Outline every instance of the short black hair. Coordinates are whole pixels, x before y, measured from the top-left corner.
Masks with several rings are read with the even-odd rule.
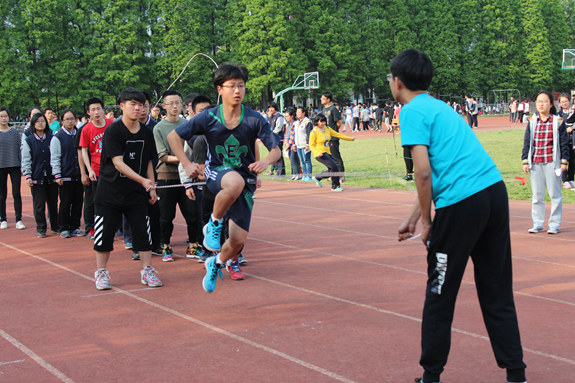
[[[327,123],[327,119],[326,116],[320,113],[318,114],[317,114],[313,121],[313,125],[317,125],[318,122],[323,121]]]
[[[36,109],[40,110],[41,113],[43,113],[42,109],[38,106],[33,106],[29,108],[28,113],[28,117],[32,118],[31,114],[34,109]]]
[[[198,104],[205,103],[211,104],[212,103],[209,97],[205,95],[197,95],[193,100],[192,105],[192,109],[195,114],[196,112],[196,107]]]
[[[306,107],[302,106],[301,106],[296,109],[302,110],[302,113],[303,111],[305,117],[308,117],[308,111]]]
[[[325,92],[323,92],[322,95],[323,96],[327,98],[331,101],[333,98],[333,96],[331,92],[327,91]]]
[[[296,111],[293,107],[290,107],[286,108],[286,109],[284,113],[286,113],[291,116],[292,116],[292,117],[296,115]]]
[[[273,101],[272,101],[268,103],[268,110],[269,108],[269,107],[273,107],[276,111],[280,111],[278,110],[280,109],[277,103]]]
[[[76,119],[78,118],[75,112],[71,109],[66,109],[61,113],[60,118],[60,120],[63,120],[64,119],[64,115],[69,112],[71,112],[74,116],[75,120]]]
[[[184,100],[184,105],[189,105],[187,104],[193,103],[194,99],[198,96],[199,96],[199,93],[191,93],[186,96]]]
[[[146,99],[144,94],[143,93],[143,92],[138,89],[131,87],[125,89],[121,91],[117,98],[117,103],[119,104],[124,103],[127,101],[134,101],[139,102],[143,104],[145,104]]]
[[[100,104],[103,110],[105,106],[103,100],[97,97],[92,97],[85,102],[85,111],[89,111],[90,106],[93,104]]]
[[[166,96],[176,95],[180,97],[180,99],[182,99],[182,95],[178,92],[172,89],[167,89],[162,95],[162,101]]]
[[[0,112],[2,111],[6,111],[8,115],[9,119],[11,116],[9,110],[5,107],[0,107]]]
[[[428,55],[415,49],[408,49],[401,52],[396,56],[393,59],[390,65],[390,71],[393,77],[399,78],[406,87],[408,89],[413,91],[422,90],[429,90],[434,73],[433,65]]]
[[[151,98],[149,94],[149,93],[142,91],[143,95],[144,93],[145,98],[149,103],[151,106]]]
[[[236,63],[226,63],[221,64],[218,68],[213,71],[212,76],[212,82],[215,87],[222,86],[225,81],[236,79],[242,79],[246,84],[249,77],[248,71],[246,67],[240,64]]]
[[[44,114],[45,113],[37,113],[32,116],[29,127],[30,130],[33,134],[36,133],[35,124],[40,117],[43,117],[46,123],[46,127],[44,131],[47,133],[45,134],[51,133],[51,130],[48,125],[48,122]]]
[[[46,111],[50,111],[54,112],[54,109],[53,109],[49,107],[45,109],[44,112],[45,114]]]

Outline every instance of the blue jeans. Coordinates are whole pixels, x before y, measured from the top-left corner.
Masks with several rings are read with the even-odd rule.
[[[303,176],[306,177],[311,177],[312,171],[311,154],[311,150],[306,153],[304,148],[297,148],[297,153],[299,157],[302,169]]]

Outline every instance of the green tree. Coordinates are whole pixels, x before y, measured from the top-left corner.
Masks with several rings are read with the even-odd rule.
[[[525,43],[526,55],[525,73],[527,73],[529,79],[530,89],[548,88],[552,83],[553,66],[551,45],[549,41],[549,31],[542,16],[541,4],[536,0],[522,0],[521,2],[524,13],[523,22],[525,33]]]
[[[248,102],[265,104],[272,99],[272,91],[277,93],[290,86],[297,76],[305,72],[307,65],[306,57],[302,54],[300,37],[296,32],[301,22],[300,12],[295,12],[294,3],[283,0],[263,3],[254,0],[231,2],[231,8],[235,24],[231,38],[237,42],[228,47],[232,57],[236,59],[247,67],[250,73],[246,98]]]

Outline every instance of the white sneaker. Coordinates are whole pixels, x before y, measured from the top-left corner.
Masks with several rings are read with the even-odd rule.
[[[2,221],[0,224],[0,229],[7,229],[8,227],[7,221]]]
[[[22,221],[18,221],[16,224],[16,228],[20,230],[25,229],[26,229],[26,227],[23,223]]]

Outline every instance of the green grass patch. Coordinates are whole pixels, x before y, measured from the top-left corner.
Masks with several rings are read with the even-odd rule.
[[[405,176],[405,166],[400,136],[386,137],[356,140],[352,142],[340,141],[340,150],[344,163],[346,172],[353,176],[346,176],[346,181],[344,185],[405,190],[416,190],[415,183],[403,181],[401,178]],[[521,156],[523,142],[524,130],[503,130],[497,131],[476,132],[477,136],[485,149],[493,159],[501,172],[508,189],[509,198],[517,200],[530,200],[532,196],[529,175],[523,174]],[[570,189],[562,189],[564,203],[575,203],[575,192]],[[313,173],[325,171],[327,169],[312,158]],[[284,158],[287,174],[291,173],[290,161]],[[521,185],[516,176],[527,178],[525,185]],[[268,153],[265,147],[260,147],[262,158]],[[264,180],[272,178],[263,176]],[[545,201],[549,201],[548,194]],[[391,184],[389,179],[391,174]]]

